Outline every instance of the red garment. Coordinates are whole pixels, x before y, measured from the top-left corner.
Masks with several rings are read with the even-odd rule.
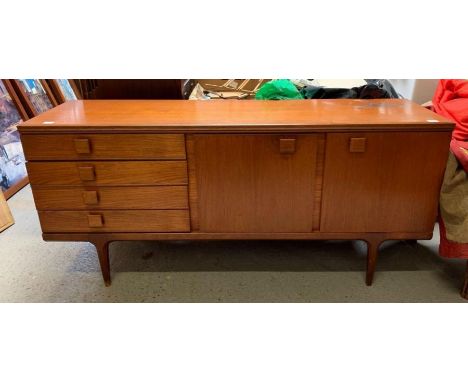
[[[449,79],[440,81],[433,98],[433,111],[453,121],[456,125],[452,135],[452,140],[450,146],[450,150],[454,155],[465,171],[468,172],[468,80],[463,80]],[[463,258],[468,259],[468,243],[458,243],[447,239],[446,234],[446,228],[439,213],[440,244],[439,253],[441,256],[453,258]]]
[[[449,79],[440,81],[433,97],[433,111],[455,122],[456,126],[452,135],[452,141],[450,147],[451,150],[465,170],[468,172],[468,80],[461,80]]]
[[[439,226],[440,238],[439,251],[439,255],[448,258],[455,258],[468,259],[468,244],[454,242],[447,239],[445,227],[443,221],[439,215]]]
[[[468,80],[450,80],[440,80],[440,81],[433,97],[433,111],[455,122],[456,126],[453,132],[452,138],[461,141],[468,141]]]
[[[450,144],[450,149],[451,151],[455,156],[466,172],[468,172],[468,140],[466,141],[462,141],[455,139],[452,138],[452,140]],[[467,106],[468,108],[468,103]]]

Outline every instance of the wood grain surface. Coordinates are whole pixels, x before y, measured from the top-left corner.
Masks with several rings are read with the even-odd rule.
[[[190,229],[189,210],[107,210],[105,211],[38,211],[40,221],[43,232],[188,232]],[[97,215],[102,217],[102,227],[90,227],[90,222],[89,215]]]
[[[317,161],[317,153],[323,140],[323,134],[311,134],[292,137],[277,135],[196,135],[191,138],[194,142],[194,157],[189,157],[189,161],[194,163],[197,182],[199,228],[201,232],[309,232],[319,228],[314,226],[314,217],[317,213],[315,199],[316,191],[317,164],[323,164]],[[281,154],[281,139],[295,139],[295,152]]]
[[[439,192],[448,154],[450,133],[388,133],[336,134],[327,134],[321,226],[321,232],[423,232],[432,231],[436,218]],[[366,151],[353,153],[349,151],[350,140],[354,138],[366,138]]]
[[[453,125],[450,121],[410,101],[401,99],[356,100],[348,99],[337,99],[333,100],[287,100],[283,101],[237,100],[188,101],[182,100],[103,100],[69,101],[21,124],[19,128],[21,132],[60,131],[61,126],[72,130],[77,126],[81,132],[98,128],[117,131],[119,127],[128,129],[136,127],[155,127],[154,131],[174,130],[175,127],[185,127],[187,131],[211,131],[221,128],[226,129],[237,126],[246,130],[256,131],[259,127],[271,127],[278,126],[287,131],[290,127],[296,127],[300,130],[309,127],[326,127],[331,130],[343,127],[362,129],[377,126],[381,129],[388,128],[410,129],[414,128],[435,129],[452,129]]]
[[[101,162],[28,162],[27,167],[30,183],[33,185],[186,185],[188,181],[187,176],[186,161],[103,161]],[[95,179],[90,181],[82,180],[80,176],[87,167],[92,167],[95,175]]]
[[[112,209],[188,209],[188,197],[187,186],[146,186],[142,187],[138,186],[128,187],[38,187],[32,189],[37,209],[41,210]]]
[[[130,159],[185,159],[185,144],[183,134],[69,134],[56,134],[32,135],[24,134],[22,138],[22,144],[28,160],[73,160]],[[89,153],[85,152],[86,147],[89,147]]]
[[[187,135],[185,140],[186,142],[187,167],[189,182],[188,188],[189,192],[189,205],[190,209],[191,229],[193,231],[199,231],[199,211],[198,200],[197,177],[196,167],[195,150],[195,142],[194,135]]]

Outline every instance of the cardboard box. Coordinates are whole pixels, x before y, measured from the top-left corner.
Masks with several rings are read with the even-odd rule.
[[[217,94],[222,95],[217,98],[254,98],[255,94],[258,90],[265,82],[270,81],[269,79],[199,79],[197,81],[204,90],[212,92],[215,96]]]

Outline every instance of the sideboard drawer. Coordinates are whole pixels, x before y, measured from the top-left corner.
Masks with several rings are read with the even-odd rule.
[[[190,232],[189,210],[108,210],[106,211],[38,211],[43,233],[62,232]]]
[[[33,191],[35,203],[38,210],[50,210],[121,209],[188,209],[188,195],[187,186],[136,186],[132,187],[53,187],[41,188],[33,187]]]
[[[22,138],[22,144],[28,160],[81,160],[104,159],[186,159],[184,134],[64,134],[32,135],[24,134]]]
[[[28,162],[27,165],[30,183],[34,185],[187,185],[187,168],[186,161],[106,161],[104,162]]]

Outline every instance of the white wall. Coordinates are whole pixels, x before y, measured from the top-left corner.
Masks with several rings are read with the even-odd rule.
[[[417,103],[421,104],[426,102],[432,100],[433,96],[439,80],[437,79],[388,79],[392,84],[397,92],[401,94],[403,97],[414,101]]]

